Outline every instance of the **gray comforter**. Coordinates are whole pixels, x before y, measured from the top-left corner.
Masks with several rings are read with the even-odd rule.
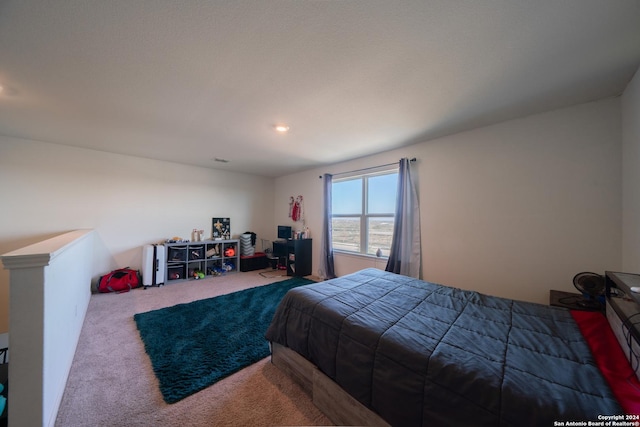
[[[599,415],[614,415],[623,413],[594,362],[591,353],[569,311],[547,306],[504,299],[438,285],[374,269],[368,269],[347,276],[290,290],[284,297],[266,334],[268,340],[287,346],[309,360],[345,390],[394,426],[410,426],[465,425],[469,426],[552,425],[557,422],[596,420]]]

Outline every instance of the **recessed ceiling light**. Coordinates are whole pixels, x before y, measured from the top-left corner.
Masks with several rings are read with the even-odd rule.
[[[288,132],[290,128],[285,124],[275,124],[273,127],[275,131],[279,132],[280,133],[284,133]]]

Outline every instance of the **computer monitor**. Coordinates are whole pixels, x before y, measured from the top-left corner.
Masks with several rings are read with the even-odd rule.
[[[277,229],[277,238],[280,239],[291,239],[292,235],[292,227],[290,226],[283,226],[279,225]]]

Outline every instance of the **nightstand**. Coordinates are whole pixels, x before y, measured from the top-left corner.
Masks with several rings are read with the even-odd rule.
[[[556,290],[550,290],[549,305],[566,308],[573,310],[592,311],[599,311],[604,312],[605,308],[604,304],[599,304],[592,306],[585,304],[586,299],[581,294]]]

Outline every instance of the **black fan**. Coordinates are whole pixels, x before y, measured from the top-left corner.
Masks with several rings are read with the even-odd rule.
[[[602,307],[605,290],[605,281],[604,276],[596,273],[588,272],[581,272],[574,276],[573,281],[574,286],[581,292],[584,297],[582,301],[577,302],[578,305],[585,308],[594,309],[598,309]]]

